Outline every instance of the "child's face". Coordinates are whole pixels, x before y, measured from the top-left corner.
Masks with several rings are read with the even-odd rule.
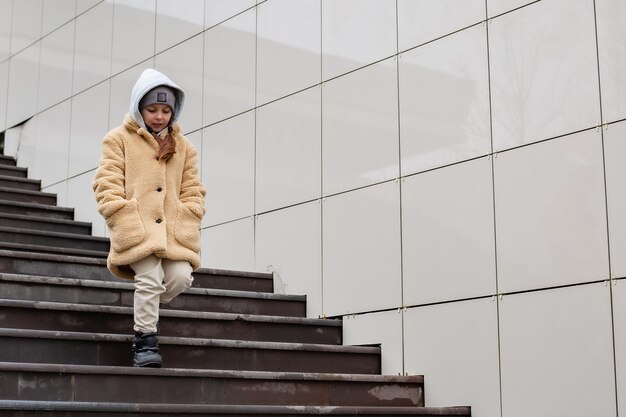
[[[171,108],[167,105],[161,104],[154,104],[147,106],[140,110],[142,116],[146,125],[151,128],[155,132],[159,132],[168,126],[172,116],[172,112]]]

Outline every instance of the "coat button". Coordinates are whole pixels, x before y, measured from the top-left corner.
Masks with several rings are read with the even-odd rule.
[[[157,219],[156,222],[158,224],[160,224],[162,221],[162,219]]]
[[[156,191],[161,192],[162,190],[162,189],[160,186],[159,189],[158,187]]]

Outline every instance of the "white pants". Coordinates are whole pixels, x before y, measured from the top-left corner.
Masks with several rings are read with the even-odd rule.
[[[185,261],[176,261],[160,258],[154,255],[150,255],[130,265],[135,273],[134,310],[134,331],[148,333],[156,332],[159,315],[159,303],[167,303],[192,285],[193,279],[191,274],[193,270],[189,262]]]

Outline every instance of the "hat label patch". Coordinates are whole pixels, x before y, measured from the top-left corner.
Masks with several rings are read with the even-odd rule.
[[[167,102],[167,93],[163,92],[158,92],[157,95],[157,102]]]

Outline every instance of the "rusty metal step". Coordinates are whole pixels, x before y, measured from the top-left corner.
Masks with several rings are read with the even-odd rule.
[[[70,416],[80,417],[84,416],[105,417],[134,417],[140,413],[145,413],[153,417],[188,416],[200,417],[204,416],[219,417],[245,416],[266,417],[279,415],[283,417],[294,417],[311,415],[356,416],[371,417],[400,415],[407,416],[471,416],[471,407],[398,407],[376,406],[363,407],[345,406],[313,406],[247,405],[178,404],[153,404],[98,402],[47,401],[26,401],[0,400],[0,415],[15,417],[39,417],[43,416],[52,417]]]
[[[51,219],[43,217],[31,216],[18,214],[0,213],[0,227],[7,227],[48,231],[87,235],[91,235],[92,229],[91,223],[72,220],[58,219]]]
[[[110,245],[109,239],[103,237],[79,235],[70,233],[43,231],[22,228],[0,227],[0,241],[8,243],[12,243],[29,245],[48,246],[54,248],[76,249],[103,252],[108,252]]]
[[[159,350],[164,359],[164,367],[187,369],[211,369],[257,371],[371,374],[379,374],[381,370],[379,347],[271,342],[159,336]],[[112,366],[132,366],[131,335],[0,328],[0,362],[45,363]]]
[[[60,207],[51,205],[43,204],[19,202],[6,200],[0,200],[0,213],[9,213],[59,219],[74,220],[74,209],[72,208]]]
[[[395,376],[273,372],[178,369],[151,369],[127,367],[18,363],[0,362],[0,391],[4,400],[70,401],[91,402],[112,402],[152,404],[210,404],[322,406],[391,406],[418,407],[424,405],[423,376]]]
[[[2,242],[0,242],[0,272],[84,279],[123,282],[129,282],[115,277],[106,269],[106,257],[109,252],[99,252],[99,257],[78,256],[44,253],[30,252],[26,250],[2,250]],[[193,287],[262,292],[273,292],[273,275],[269,273],[262,273],[201,268],[193,272],[194,278]]]
[[[0,187],[0,200],[6,200],[20,202],[33,203],[51,205],[56,205],[57,201],[57,197],[56,194],[39,191],[18,189],[14,188]]]
[[[338,345],[342,344],[342,322],[338,320],[239,314],[184,311],[164,309],[160,311],[159,332],[162,336],[277,342],[308,343]],[[64,303],[0,299],[0,327],[5,328],[122,334],[131,334],[133,326],[133,309],[129,307],[121,307]]]
[[[89,280],[4,273],[0,273],[0,298],[9,299],[89,304],[115,306],[133,306],[134,286],[132,282],[118,282]],[[169,303],[162,305],[162,309],[168,309],[228,313],[299,317],[306,317],[306,296],[199,288],[190,288]]]
[[[24,178],[13,176],[0,175],[0,187],[5,187],[15,189],[29,190],[36,191],[41,191],[41,181],[32,179]]]
[[[16,165],[16,161],[14,157],[4,155],[0,155],[0,165],[7,165],[14,166]]]
[[[25,178],[27,177],[27,172],[28,172],[27,168],[19,167],[7,164],[0,164],[0,175],[7,176],[12,176],[16,177]]]

